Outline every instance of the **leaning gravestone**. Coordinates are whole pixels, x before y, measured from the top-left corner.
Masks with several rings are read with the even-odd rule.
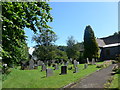
[[[42,71],[46,71],[46,67],[45,64],[43,64],[41,70]]]
[[[53,74],[53,70],[49,68],[47,69],[46,70],[46,77],[54,75]]]
[[[89,65],[85,63],[84,65],[84,69],[86,69],[88,66]]]
[[[90,64],[88,57],[87,59],[87,64]]]
[[[63,74],[67,74],[67,66],[61,66],[61,76]]]
[[[31,59],[29,62],[29,69],[34,69],[34,60]]]

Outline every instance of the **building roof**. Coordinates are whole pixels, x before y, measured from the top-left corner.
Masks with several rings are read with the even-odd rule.
[[[99,39],[96,39],[97,42],[99,47],[102,47],[106,45],[104,41],[104,40],[97,38]]]
[[[109,47],[113,47],[118,46],[120,45],[120,43],[116,43],[112,44],[104,45],[103,48]]]

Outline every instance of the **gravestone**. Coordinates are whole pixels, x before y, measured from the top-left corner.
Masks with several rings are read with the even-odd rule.
[[[77,73],[78,71],[78,67],[75,67],[75,71],[72,73]]]
[[[93,57],[92,59],[92,65],[96,64],[95,63],[95,59]]]
[[[34,69],[34,60],[31,59],[29,62],[29,69]]]
[[[74,60],[74,67],[77,67],[77,63],[78,64],[76,60]]]
[[[21,70],[24,70],[28,68],[28,66],[27,62],[21,62]]]
[[[63,74],[67,74],[67,66],[61,66],[61,76]]]
[[[38,60],[37,63],[38,66],[40,66],[40,60]]]
[[[37,66],[42,66],[43,65],[43,61],[41,61],[39,60],[37,64],[39,65]]]
[[[87,64],[90,64],[88,57],[87,59]]]
[[[85,63],[84,65],[84,69],[86,69],[88,66],[89,65]]]
[[[44,63],[41,68],[41,71],[46,71],[46,67]]]
[[[58,70],[59,69],[59,65],[57,64],[56,63],[55,68],[54,70]]]
[[[53,70],[49,68],[47,69],[46,70],[46,77],[52,76],[53,74]]]
[[[77,62],[77,65],[79,65],[79,62]]]

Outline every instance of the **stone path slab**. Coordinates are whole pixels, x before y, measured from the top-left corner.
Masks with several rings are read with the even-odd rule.
[[[111,75],[111,72],[114,65],[113,64],[108,67],[98,71],[99,72],[96,72],[92,74],[81,80],[79,81],[81,82],[79,82],[73,86],[69,87],[72,88],[104,88],[104,85]]]

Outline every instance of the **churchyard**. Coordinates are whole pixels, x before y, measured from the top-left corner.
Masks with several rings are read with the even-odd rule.
[[[82,78],[83,78],[92,73],[100,69],[101,68],[96,68],[97,65],[93,64],[94,65],[90,64],[92,65],[84,64],[78,64],[75,60],[73,64],[71,63],[67,63],[69,64],[63,63],[62,65],[60,64],[57,66],[52,67],[52,64],[51,66],[47,66],[43,64],[38,64],[40,65],[36,68],[34,69],[32,68],[31,70],[32,64],[29,65],[29,69],[27,70],[21,70],[21,66],[14,68],[10,68],[11,73],[5,77],[4,75],[3,88],[61,88],[69,84],[77,81]],[[95,64],[101,64],[104,62],[98,62]]]

